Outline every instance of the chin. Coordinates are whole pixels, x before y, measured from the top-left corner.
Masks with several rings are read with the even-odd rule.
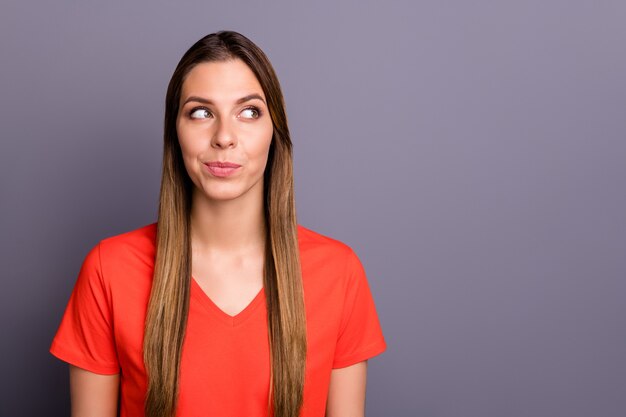
[[[236,199],[242,195],[241,193],[231,192],[214,192],[206,193],[208,192],[203,192],[203,197],[208,200],[215,201],[227,201]]]
[[[200,191],[204,199],[212,201],[228,201],[236,199],[240,197],[246,193],[242,190],[231,188],[233,189],[223,189],[219,190],[213,189],[210,190],[204,189]]]
[[[239,181],[235,181],[228,183],[217,184],[212,181],[208,183],[201,183],[202,187],[196,187],[195,191],[200,194],[202,199],[210,201],[220,201],[224,202],[234,200],[243,197],[247,194],[256,192],[255,189],[263,184],[258,182],[251,186]]]
[[[205,197],[209,200],[214,201],[219,201],[223,202],[230,201],[237,199],[241,195],[208,195]]]

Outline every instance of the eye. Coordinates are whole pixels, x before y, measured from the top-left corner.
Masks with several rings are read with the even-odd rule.
[[[241,114],[246,118],[250,118],[255,119],[259,118],[261,115],[261,111],[257,107],[251,106],[253,107],[248,107],[243,110]]]
[[[203,108],[194,108],[196,109],[192,109],[190,113],[190,117],[193,119],[202,119],[210,117],[210,113],[207,109]]]

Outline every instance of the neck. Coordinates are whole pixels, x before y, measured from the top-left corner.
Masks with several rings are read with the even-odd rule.
[[[192,197],[191,219],[190,220],[192,245],[195,250],[206,253],[214,253],[221,252],[238,253],[256,250],[264,247],[266,230],[262,188],[254,194],[254,189],[236,199],[219,201],[209,200],[202,193],[195,190]]]

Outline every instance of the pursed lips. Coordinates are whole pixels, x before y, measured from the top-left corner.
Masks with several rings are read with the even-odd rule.
[[[241,165],[226,161],[222,162],[218,161],[211,161],[213,162],[208,162],[204,164],[210,167],[227,168],[236,168],[241,166]]]
[[[204,164],[207,168],[208,171],[212,176],[217,177],[225,178],[233,174],[238,171],[238,170],[241,165],[226,161],[221,162],[219,161],[214,161],[212,162],[208,162]]]

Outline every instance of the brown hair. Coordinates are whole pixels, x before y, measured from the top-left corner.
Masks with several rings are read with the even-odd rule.
[[[306,322],[297,235],[292,162],[292,147],[283,98],[278,80],[270,62],[262,50],[246,37],[234,31],[221,31],[202,37],[182,57],[175,70],[168,86],[165,104],[163,165],[158,214],[155,268],[145,327],[143,352],[148,381],[145,409],[146,417],[171,417],[175,413],[178,395],[180,361],[189,308],[191,271],[190,218],[192,183],[184,166],[176,129],[181,89],[186,76],[195,65],[204,62],[240,59],[253,71],[264,92],[273,125],[273,134],[264,176],[264,206],[266,233],[265,258],[263,283],[266,296],[271,369],[268,414],[277,417],[296,417],[302,407],[307,343],[306,336]]]

